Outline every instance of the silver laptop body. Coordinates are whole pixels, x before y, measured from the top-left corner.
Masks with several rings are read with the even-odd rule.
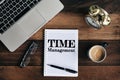
[[[1,0],[0,5],[1,12],[0,13],[0,39],[9,50],[9,51],[13,52],[14,51],[19,47],[28,39],[35,33],[50,20],[63,9],[63,5],[62,4],[59,0],[17,0],[22,2],[22,3],[15,3],[15,1],[18,1],[16,0]],[[8,10],[12,12],[7,13],[9,14],[9,15],[5,17],[4,18],[6,19],[2,19],[4,15],[5,14],[1,14],[6,12],[3,9],[8,9],[6,11],[7,12]],[[14,6],[14,5],[18,7],[17,10],[18,11],[15,16],[15,13],[15,12],[11,10],[15,9]],[[24,6],[29,7],[25,10],[20,12],[21,9],[24,9]],[[4,4],[8,1],[12,1],[10,2],[9,3],[9,4]],[[9,9],[5,8],[4,7],[8,6],[7,5],[10,7]],[[23,2],[21,1],[30,1],[28,2]],[[11,21],[7,20],[11,18]],[[30,3],[26,5],[25,4],[25,3]],[[30,10],[27,12],[26,12],[27,10],[28,9]],[[20,7],[21,5],[25,5],[21,7]],[[19,13],[23,13],[22,15]],[[16,5],[21,4],[18,6]],[[11,14],[13,14],[14,12],[14,15]],[[2,10],[2,6],[3,8]],[[13,5],[10,5],[11,4]]]

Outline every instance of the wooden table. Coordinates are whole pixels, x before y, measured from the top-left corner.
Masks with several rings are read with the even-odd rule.
[[[69,0],[62,0],[63,4],[65,5],[65,9],[61,12],[48,23],[43,27],[34,35],[28,40],[19,48],[14,52],[12,53],[9,52],[4,45],[0,42],[0,80],[120,80],[120,11],[119,7],[120,0],[114,0],[116,1],[110,0],[94,0],[89,1]],[[43,50],[44,48],[43,33],[45,28],[50,29],[78,29],[79,31],[79,76],[76,78],[69,78],[59,77],[61,78],[55,77],[43,77],[43,58],[44,54]],[[85,15],[87,7],[93,4],[98,4],[109,12],[111,17],[112,21],[110,25],[99,30],[96,30],[87,25],[84,20]],[[87,52],[90,46],[92,46],[96,44],[100,44],[104,42],[108,42],[109,44],[107,48],[107,57],[104,62],[103,62],[99,64],[93,63],[87,56]],[[32,41],[35,41],[39,45],[36,53],[31,57],[31,61],[28,67],[22,68],[18,67],[19,62],[21,58],[28,46]]]

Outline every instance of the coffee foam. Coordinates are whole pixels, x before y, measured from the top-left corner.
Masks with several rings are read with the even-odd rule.
[[[101,46],[94,46],[90,49],[89,54],[89,56],[93,61],[98,62],[104,60],[105,57],[107,56],[105,55],[106,53],[105,49]]]

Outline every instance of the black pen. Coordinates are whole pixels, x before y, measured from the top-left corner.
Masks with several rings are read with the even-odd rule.
[[[47,64],[49,66],[62,70],[64,70],[71,73],[77,73],[77,71],[70,69],[58,66],[57,65]]]

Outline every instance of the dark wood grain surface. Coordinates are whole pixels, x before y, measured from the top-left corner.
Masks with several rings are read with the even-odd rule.
[[[65,6],[64,10],[62,11],[50,21],[28,40],[14,52],[13,53],[9,52],[5,46],[0,42],[0,80],[120,80],[120,10],[119,6],[120,0],[73,0],[61,0]],[[68,78],[62,77],[43,77],[43,71],[44,45],[44,36],[43,38],[44,33],[44,29],[47,29],[45,28],[50,29],[78,29],[79,31],[79,75],[77,78],[73,78],[67,77]],[[84,19],[84,18],[87,13],[88,7],[93,4],[97,4],[102,7],[107,11],[110,13],[110,18],[111,16],[112,21],[110,25],[99,30],[96,30],[87,25]],[[106,42],[109,44],[106,48],[107,52],[107,57],[104,62],[103,62],[99,64],[94,63],[88,58],[87,53],[88,49],[92,46],[97,44],[101,44],[103,43]],[[34,42],[38,43],[38,47],[37,51],[31,58],[30,65],[24,68],[21,68],[18,66],[20,62],[21,58],[28,47],[31,43],[32,41],[36,41]]]
[[[86,40],[79,40],[79,52],[78,50],[79,56],[79,66],[120,66],[120,41],[118,40],[88,40],[90,41]],[[19,61],[21,60],[22,55],[24,55],[24,53],[26,50],[29,44],[31,44],[33,40],[29,40],[28,41],[23,44],[25,45],[23,45],[18,49],[14,52],[10,54],[9,54],[10,52],[5,50],[8,50],[4,47],[3,46],[0,50],[1,54],[0,52],[1,55],[0,56],[0,65],[3,66],[3,65],[6,66],[15,66],[19,65]],[[94,45],[100,45],[104,43],[105,42],[107,42],[109,44],[106,48],[106,49],[108,53],[107,52],[107,57],[105,61],[102,63],[98,64],[94,63],[90,60],[89,59],[87,55],[87,51],[90,50],[88,49]],[[36,53],[31,57],[31,61],[29,65],[32,66],[42,66],[43,62],[44,50],[44,41],[42,40],[34,40],[38,45],[38,48]],[[4,45],[2,44],[1,44],[2,46]]]

